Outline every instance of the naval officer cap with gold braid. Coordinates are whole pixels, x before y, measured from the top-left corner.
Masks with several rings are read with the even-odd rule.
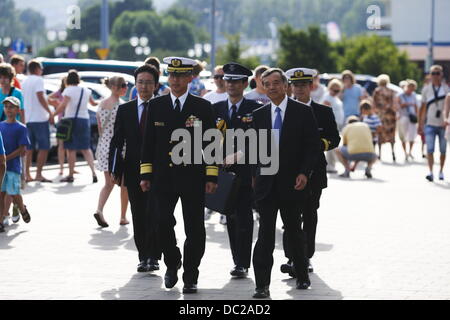
[[[312,82],[314,77],[317,75],[317,71],[313,69],[305,68],[293,68],[285,72],[287,78],[288,78],[289,83],[300,82]]]
[[[164,63],[168,64],[168,69],[166,70],[170,73],[183,74],[188,74],[192,73],[194,65],[198,64],[195,60],[187,58],[181,57],[166,57],[163,59]]]

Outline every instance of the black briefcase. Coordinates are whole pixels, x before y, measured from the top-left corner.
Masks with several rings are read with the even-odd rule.
[[[205,194],[205,204],[206,208],[225,215],[229,215],[233,213],[236,205],[239,187],[240,187],[240,179],[234,173],[225,171],[223,169],[219,169],[218,182],[218,188],[214,194]]]

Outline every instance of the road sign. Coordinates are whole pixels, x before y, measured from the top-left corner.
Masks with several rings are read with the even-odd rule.
[[[98,56],[101,60],[105,60],[107,57],[109,53],[109,49],[107,48],[103,48],[99,49],[96,49],[96,52]]]
[[[12,49],[17,53],[25,53],[26,46],[25,45],[24,41],[21,39],[16,39],[18,40],[13,41],[12,45]]]

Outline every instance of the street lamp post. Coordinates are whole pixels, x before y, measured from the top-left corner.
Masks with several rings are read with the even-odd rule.
[[[428,54],[426,62],[426,67],[424,68],[428,71],[433,64],[434,62],[433,52],[434,38],[434,31],[435,11],[435,0],[431,0],[431,22],[430,35],[428,45]]]
[[[214,70],[216,65],[216,36],[215,25],[216,5],[216,0],[212,0],[211,20],[212,25],[211,28],[212,35],[211,46],[211,66],[212,70]]]

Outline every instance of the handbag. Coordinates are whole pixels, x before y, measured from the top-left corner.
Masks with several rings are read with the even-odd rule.
[[[225,215],[232,215],[236,207],[237,198],[240,185],[241,182],[234,172],[228,172],[222,169],[219,169],[218,182],[217,181],[218,186],[216,192],[213,194],[205,194],[205,207],[207,208]]]
[[[412,113],[409,113],[409,118],[410,122],[414,124],[418,122],[418,119],[416,115]]]
[[[77,107],[76,113],[74,118],[68,118],[62,119],[58,122],[57,127],[56,137],[61,140],[65,142],[71,141],[75,122],[75,119],[77,119],[78,114],[82,99],[84,93],[84,89],[82,87],[79,101]]]

